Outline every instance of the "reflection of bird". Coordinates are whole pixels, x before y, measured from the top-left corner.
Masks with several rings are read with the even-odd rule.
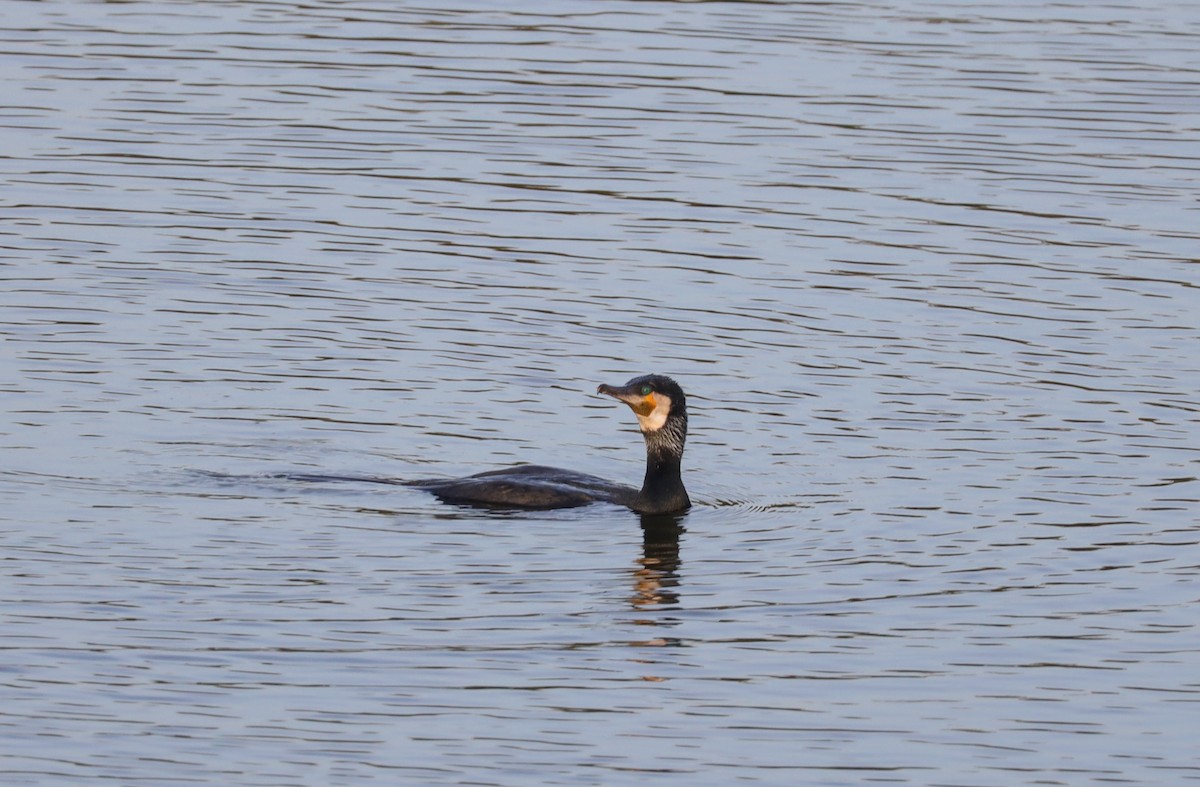
[[[690,507],[690,501],[681,479],[680,465],[687,433],[686,397],[680,387],[669,376],[647,375],[632,379],[623,386],[599,385],[598,392],[611,396],[629,405],[636,415],[646,443],[647,463],[641,490],[589,475],[551,467],[526,465],[454,479],[412,481],[410,485],[428,490],[445,502],[501,508],[547,509],[572,507],[595,502],[614,502],[641,513],[658,514],[682,511]]]
[[[637,562],[640,566],[634,571],[635,593],[631,600],[632,606],[637,609],[658,608],[680,604],[680,537],[683,531],[682,523],[683,515],[643,515],[642,519],[643,535],[643,555]],[[675,625],[663,620],[658,620],[657,625]]]

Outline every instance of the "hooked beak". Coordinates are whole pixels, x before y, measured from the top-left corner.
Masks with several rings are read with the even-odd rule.
[[[597,393],[608,395],[628,405],[640,416],[644,416],[654,411],[658,403],[653,392],[644,396],[639,391],[639,386],[613,386],[602,384],[597,387]]]

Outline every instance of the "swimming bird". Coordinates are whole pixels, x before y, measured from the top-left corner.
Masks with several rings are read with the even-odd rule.
[[[408,485],[428,490],[444,502],[499,508],[548,509],[573,507],[598,502],[616,503],[643,514],[668,514],[687,510],[691,504],[681,478],[681,461],[687,434],[687,411],[685,394],[674,380],[663,375],[651,374],[633,378],[623,386],[600,385],[596,391],[626,403],[636,415],[645,443],[647,457],[645,475],[640,489],[574,471],[538,465],[522,465],[454,479],[430,479],[404,482]]]

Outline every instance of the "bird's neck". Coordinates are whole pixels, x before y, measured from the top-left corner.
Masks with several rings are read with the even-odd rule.
[[[681,477],[681,462],[686,432],[686,421],[678,425],[669,423],[660,430],[644,433],[647,451],[646,470],[643,485],[637,500],[637,510],[643,513],[667,513],[687,509],[691,504]]]

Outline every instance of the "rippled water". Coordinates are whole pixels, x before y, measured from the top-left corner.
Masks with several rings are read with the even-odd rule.
[[[0,776],[4,783],[453,784],[1172,784],[1200,780],[1196,745],[1200,358],[1199,207],[1200,7],[1193,3],[700,3],[580,1],[413,6],[375,2],[183,2],[3,3],[0,122],[3,424]],[[643,532],[636,515],[608,506],[523,515],[448,507],[416,489],[275,479],[288,471],[427,478],[537,461],[635,483],[641,476],[640,437],[627,410],[590,392],[648,370],[674,374],[688,389],[693,417],[685,474],[696,507],[672,529]]]

